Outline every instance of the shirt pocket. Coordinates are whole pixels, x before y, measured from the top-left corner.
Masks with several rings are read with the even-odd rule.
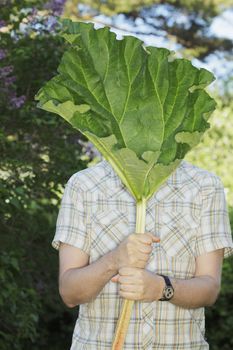
[[[162,214],[162,226],[160,231],[161,247],[168,255],[173,256],[179,258],[188,258],[196,253],[194,250],[195,248],[196,232],[198,224],[193,218],[190,212],[184,211],[164,211]]]
[[[160,231],[160,245],[162,252],[162,254],[165,258],[168,272],[168,274],[170,270],[175,277],[185,278],[193,276],[195,271],[195,251],[196,237],[197,231],[199,224],[194,219],[190,211],[185,210],[181,211],[169,210],[171,211],[164,211],[162,214],[162,225]]]
[[[91,253],[92,261],[96,259],[114,249],[131,233],[130,230],[127,210],[123,211],[118,209],[107,209],[96,213],[93,216],[92,220],[91,241]]]

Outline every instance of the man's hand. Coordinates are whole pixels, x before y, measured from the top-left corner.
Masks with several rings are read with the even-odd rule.
[[[164,279],[160,276],[153,273],[145,269],[128,267],[124,267],[119,270],[119,274],[111,278],[111,282],[115,282],[120,284],[119,295],[126,299],[137,301],[151,302],[160,299],[162,296],[162,292],[165,285]]]
[[[131,234],[123,240],[113,252],[114,260],[117,270],[123,267],[130,267],[145,268],[149,259],[152,249],[152,243],[157,243],[161,240],[159,238],[150,233],[134,233],[136,234]]]

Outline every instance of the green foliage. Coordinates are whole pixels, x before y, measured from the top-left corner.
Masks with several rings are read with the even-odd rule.
[[[169,0],[165,1],[157,0],[131,0],[127,1],[109,0],[104,1],[98,0],[85,0],[80,3],[87,5],[85,10],[81,9],[77,12],[71,4],[78,0],[72,0],[67,3],[65,14],[68,18],[71,14],[73,19],[85,20],[89,19],[97,22],[102,21],[109,25],[113,25],[113,27],[118,28],[118,24],[117,15],[120,14],[121,20],[124,13],[124,21],[130,25],[125,31],[130,31],[135,34],[145,35],[145,29],[154,38],[158,37],[164,40],[168,39],[169,41],[178,43],[180,48],[183,47],[183,55],[189,58],[196,57],[201,60],[205,60],[210,55],[214,53],[223,53],[227,58],[227,53],[231,52],[233,48],[232,40],[213,34],[209,29],[216,16],[220,15],[224,10],[232,8],[232,0],[225,1],[223,0]],[[107,21],[103,16],[101,19],[94,17],[99,14],[107,15]]]
[[[210,308],[206,308],[206,322],[207,336],[212,350],[231,350],[233,347],[232,329],[233,323],[233,292],[232,294],[233,286],[233,256],[224,261],[223,267],[222,278],[222,282],[221,291],[218,299],[215,305]],[[231,227],[233,232],[233,208],[231,208],[230,213]]]
[[[64,24],[65,32],[63,36],[70,46],[63,56],[58,69],[59,74],[46,84],[38,93],[36,97],[39,102],[38,106],[43,109],[60,115],[89,139],[111,164],[119,176],[135,198],[139,201],[143,198],[148,199],[178,165],[180,161],[189,150],[199,141],[202,134],[209,126],[207,122],[208,117],[215,107],[215,103],[203,89],[213,80],[213,75],[205,69],[198,69],[191,65],[190,61],[182,59],[171,59],[169,50],[150,46],[144,47],[139,39],[132,36],[127,36],[122,40],[116,40],[116,34],[111,32],[107,27],[95,30],[92,24],[77,22],[66,20]]]
[[[127,13],[139,10],[143,7],[146,7],[161,3],[161,0],[130,0],[126,1],[122,0],[110,0],[105,1],[97,0],[82,0],[82,2],[90,6],[107,15],[113,15],[117,13]],[[225,1],[227,0],[211,0],[213,1],[205,0],[178,0],[180,1],[174,0],[170,0],[166,1],[166,4],[177,6],[175,7],[179,8],[183,8],[184,11],[196,12],[209,13],[209,15],[218,13],[221,7],[226,7],[232,5],[231,0]]]
[[[65,47],[56,33],[43,32],[39,35],[35,35],[35,31],[31,31],[29,35],[19,35],[16,41],[9,31],[1,34],[1,48],[7,51],[7,56],[0,61],[0,68],[11,65],[15,79],[11,87],[18,96],[25,96],[26,102],[19,108],[12,106],[9,102],[11,97],[5,89],[3,78],[0,83],[1,116],[0,137],[0,223],[1,229],[0,306],[0,350],[15,349],[19,350],[60,349],[68,348],[70,339],[68,335],[72,333],[75,311],[67,311],[59,296],[57,280],[58,272],[58,263],[57,254],[51,246],[60,201],[64,186],[72,174],[86,167],[88,162],[82,160],[82,148],[79,142],[81,135],[75,131],[59,118],[38,110],[35,105],[34,96],[41,85],[55,74],[58,63]],[[19,28],[20,15],[14,18],[15,28]]]
[[[211,119],[211,129],[207,131],[201,143],[190,152],[186,158],[189,161],[203,168],[213,172],[220,176],[224,184],[228,203],[232,231],[233,233],[233,183],[232,179],[233,169],[233,156],[232,152],[233,146],[233,121],[232,117],[233,105],[226,93],[226,97],[217,98],[218,106]],[[210,344],[211,349],[216,350],[231,350],[233,346],[233,340],[231,336],[233,323],[233,297],[232,293],[233,287],[233,257],[224,260],[223,268],[221,293],[215,305],[206,309],[206,320],[207,338]]]
[[[231,99],[222,97],[217,99],[218,107],[211,118],[211,129],[207,131],[201,143],[187,155],[186,159],[205,169],[214,172],[219,176],[220,176],[225,186],[227,199],[229,206],[233,207],[233,183],[232,179],[233,169],[233,156],[232,152],[233,148],[233,120],[232,116],[233,110],[233,105]]]
[[[9,252],[2,251],[0,258],[0,283],[2,287],[2,290],[0,294],[0,322],[1,326],[0,337],[0,350],[22,349],[29,339],[32,343],[38,338],[38,324],[39,314],[41,311],[41,301],[35,289],[25,286],[22,278],[19,258],[20,258],[22,252],[8,251]]]

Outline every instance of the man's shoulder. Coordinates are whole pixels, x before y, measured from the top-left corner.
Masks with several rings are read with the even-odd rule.
[[[78,189],[84,191],[95,191],[102,188],[106,189],[111,187],[120,185],[121,181],[111,166],[106,160],[103,160],[98,163],[75,173],[69,178],[68,183],[70,185],[75,189]],[[222,183],[220,178],[214,173],[189,162],[185,160],[183,160],[180,165],[173,174],[168,181],[170,182],[177,181],[177,179],[180,179],[181,183],[186,183],[188,182],[200,188],[207,187],[215,188],[218,187],[222,187]]]
[[[68,183],[70,185],[74,188],[79,189],[85,191],[93,191],[100,186],[101,187],[110,185],[111,181],[112,181],[112,177],[116,177],[116,176],[113,171],[113,170],[106,160],[105,162],[105,160],[100,161],[100,162],[75,173],[69,178]]]
[[[193,183],[198,185],[201,187],[217,187],[222,186],[222,183],[220,177],[213,172],[210,171],[200,167],[187,161],[183,160],[179,169],[184,174],[184,178],[188,179],[193,181]]]

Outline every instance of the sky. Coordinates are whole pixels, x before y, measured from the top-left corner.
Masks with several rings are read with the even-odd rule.
[[[223,14],[214,20],[211,26],[211,29],[212,33],[219,37],[224,37],[233,40],[233,9],[231,10],[225,11]]]

